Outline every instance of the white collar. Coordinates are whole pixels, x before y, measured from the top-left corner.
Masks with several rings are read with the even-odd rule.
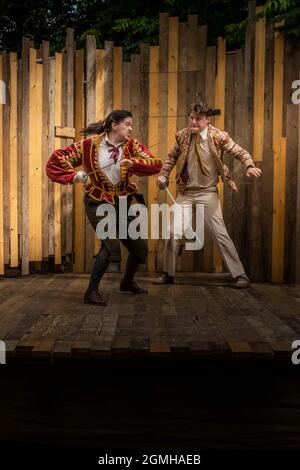
[[[108,135],[106,132],[105,137],[105,142],[109,144],[114,147],[118,147],[122,146],[124,142],[120,142],[119,144],[115,145],[109,140]]]
[[[208,126],[200,132],[201,137],[205,140],[207,139],[208,130]]]

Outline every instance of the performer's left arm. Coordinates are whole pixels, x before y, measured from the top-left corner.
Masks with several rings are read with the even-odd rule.
[[[162,166],[162,162],[160,158],[156,157],[141,143],[135,140],[131,140],[128,145],[130,152],[130,159],[124,159],[121,164],[127,167],[128,171],[132,174],[139,176],[150,176],[160,172]]]
[[[82,165],[83,143],[83,139],[82,141],[72,144],[64,148],[57,149],[53,151],[48,160],[46,166],[46,174],[53,182],[57,182],[64,185],[71,184],[77,181],[80,181],[79,176],[82,171],[78,172],[75,171],[75,168]]]
[[[259,168],[255,167],[254,161],[249,153],[235,142],[226,132],[222,132],[222,136],[219,142],[219,145],[222,150],[227,153],[233,157],[238,159],[242,164],[248,177],[254,176],[255,177],[259,177],[263,171]]]

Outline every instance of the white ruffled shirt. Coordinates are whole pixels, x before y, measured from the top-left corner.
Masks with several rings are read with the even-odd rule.
[[[107,178],[111,181],[113,185],[117,185],[121,178],[121,169],[120,162],[122,158],[123,152],[122,146],[124,142],[122,142],[117,145],[116,146],[109,141],[107,133],[105,137],[100,143],[98,155],[100,167]],[[113,164],[113,158],[111,158],[111,152],[108,151],[113,147],[111,146],[118,147],[119,151],[117,162]]]

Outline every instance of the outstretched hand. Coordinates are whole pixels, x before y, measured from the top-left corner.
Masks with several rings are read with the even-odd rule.
[[[263,171],[259,168],[253,167],[251,167],[247,169],[246,174],[247,177],[256,177],[256,178],[261,176],[262,172]]]

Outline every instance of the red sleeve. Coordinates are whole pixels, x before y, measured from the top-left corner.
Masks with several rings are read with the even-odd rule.
[[[46,165],[46,174],[53,182],[57,182],[63,184],[71,184],[76,173],[74,169],[82,164],[83,141],[75,143],[63,149],[58,149],[53,152],[50,157]]]
[[[153,155],[146,146],[139,142],[135,140],[133,143],[133,156],[132,160],[135,164],[130,168],[130,172],[138,176],[149,176],[160,172],[162,165],[161,159]]]

